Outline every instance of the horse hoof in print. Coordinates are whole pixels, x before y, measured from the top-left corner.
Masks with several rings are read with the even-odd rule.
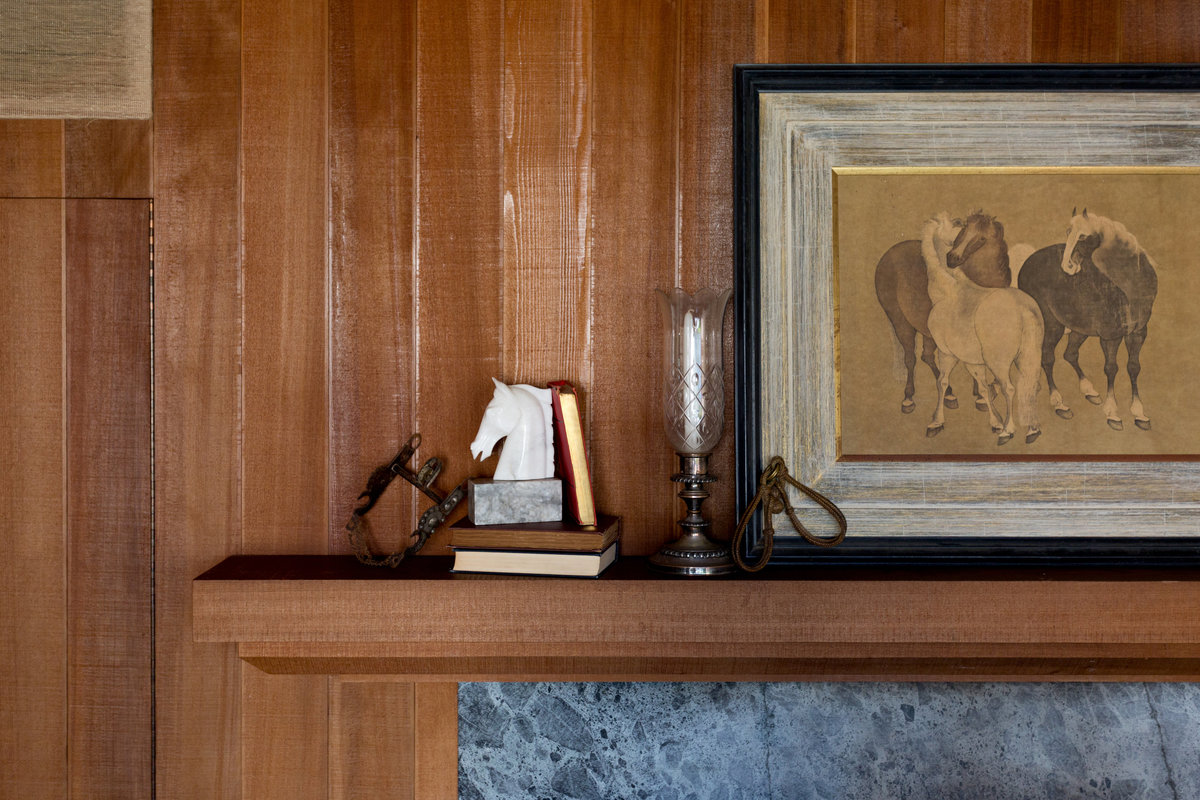
[[[936,425],[932,424],[926,427],[926,438],[932,438],[938,435],[944,430],[944,424],[938,424]]]
[[[1040,429],[1029,432],[1026,436],[1025,441],[1026,444],[1031,444],[1039,438],[1041,434],[1041,430]]]
[[[963,220],[952,220],[944,211],[926,223],[921,243],[931,307],[927,324],[936,346],[936,365],[939,376],[939,400],[926,433],[944,426],[944,396],[953,367],[962,363],[976,383],[978,408],[988,411],[990,429],[998,435],[998,446],[1013,440],[1020,424],[1031,442],[1039,428],[1036,405],[1043,331],[1041,315],[1034,300],[1013,285],[1003,225],[980,210]],[[1003,395],[1002,416],[995,401]]]
[[[901,412],[904,414],[912,414],[915,410],[915,403],[911,398],[906,398],[902,401],[901,408]]]
[[[1122,223],[1083,210],[1080,214],[1072,211],[1065,242],[1042,248],[1029,257],[1019,271],[1017,285],[1035,299],[1042,315],[1045,329],[1041,359],[1053,407],[1058,415],[1069,420],[1069,411],[1054,381],[1055,349],[1065,333],[1069,338],[1062,357],[1076,373],[1081,393],[1091,404],[1102,406],[1108,426],[1114,430],[1123,430],[1113,390],[1118,369],[1117,352],[1124,341],[1132,395],[1130,407],[1137,429],[1151,430],[1139,394],[1140,357],[1157,291],[1157,274],[1154,262]],[[1079,350],[1085,341],[1094,336],[1100,340],[1108,389],[1103,400],[1079,365]]]

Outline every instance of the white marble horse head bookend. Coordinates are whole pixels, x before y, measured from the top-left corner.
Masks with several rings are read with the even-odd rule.
[[[474,440],[470,446],[472,456],[477,459],[487,458],[500,438],[505,440],[494,475],[495,480],[533,480],[553,477],[554,471],[553,415],[551,390],[527,385],[507,385],[493,378],[495,389],[493,397],[486,409]]]

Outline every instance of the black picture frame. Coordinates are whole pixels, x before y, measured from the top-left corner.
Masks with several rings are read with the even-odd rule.
[[[763,258],[761,250],[761,109],[767,96],[843,93],[938,95],[952,99],[960,93],[1011,93],[1015,100],[1023,93],[1112,94],[1115,100],[1127,93],[1175,97],[1190,107],[1200,96],[1200,66],[1159,64],[1145,65],[739,65],[734,68],[734,138],[736,494],[738,510],[745,509],[757,490],[759,475],[769,457],[760,438],[763,421],[762,314]],[[1200,467],[1193,461],[1168,461],[1144,469],[1162,469],[1161,481],[1179,477],[1182,491],[1190,493],[1184,508],[1171,507],[1170,514],[1184,517],[1164,531],[1145,530],[1141,525],[1099,536],[1025,535],[1010,529],[1001,536],[951,537],[929,528],[900,536],[880,535],[877,524],[865,535],[855,529],[870,509],[848,512],[850,531],[843,545],[827,548],[813,546],[797,536],[776,536],[772,565],[1011,566],[1200,566]],[[761,514],[748,528],[741,555],[752,561],[763,551]],[[817,483],[813,484],[845,509],[841,496]],[[1200,127],[1186,130],[1188,142],[1200,142]],[[810,484],[793,466],[792,474]],[[1192,163],[1200,165],[1199,147]]]

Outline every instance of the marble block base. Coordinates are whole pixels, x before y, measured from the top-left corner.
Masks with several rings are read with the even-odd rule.
[[[468,483],[468,518],[476,525],[514,524],[561,521],[563,517],[563,481],[557,478],[530,480],[471,479]]]

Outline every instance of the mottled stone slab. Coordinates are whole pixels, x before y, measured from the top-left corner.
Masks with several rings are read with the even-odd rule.
[[[768,797],[769,777],[764,729],[763,685],[751,683],[562,683],[533,684],[505,683],[462,683],[459,690],[459,796],[465,800],[511,800],[515,798],[575,798],[579,800],[697,799],[760,800]]]
[[[1069,683],[896,684],[768,684],[766,693],[772,769],[771,799],[861,797],[957,800],[1039,798],[1139,798],[1143,800],[1171,800],[1189,795],[1176,793],[1177,780],[1166,757],[1163,738],[1144,684]],[[1174,769],[1195,770],[1186,760]]]
[[[477,525],[516,524],[561,521],[563,517],[563,481],[557,478],[533,480],[511,480],[473,479],[468,482],[468,518]]]
[[[1143,683],[676,683],[459,684],[459,795],[470,800],[509,798],[709,798],[771,800],[857,798],[897,800],[1009,800],[1080,798],[1091,800],[1177,800],[1200,797],[1200,685]]]

